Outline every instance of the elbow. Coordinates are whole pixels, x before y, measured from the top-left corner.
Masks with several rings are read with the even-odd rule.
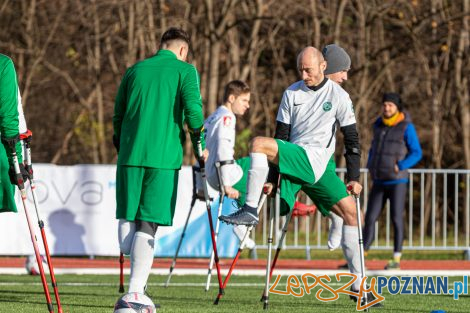
[[[422,158],[423,154],[422,155],[422,151],[423,150],[419,149],[417,154],[417,158],[419,162]]]

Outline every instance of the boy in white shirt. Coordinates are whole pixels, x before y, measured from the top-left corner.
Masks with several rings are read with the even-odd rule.
[[[235,80],[228,83],[225,87],[223,100],[223,104],[205,120],[204,127],[206,134],[206,148],[210,151],[206,166],[207,181],[212,188],[220,190],[216,163],[221,162],[220,172],[224,190],[227,197],[238,200],[241,206],[245,203],[246,187],[247,174],[250,166],[250,157],[245,157],[238,160],[234,160],[234,152],[236,132],[236,116],[243,116],[249,108],[250,94],[250,87],[244,82],[239,80]],[[247,228],[246,226],[235,226],[234,231],[240,240],[242,240]],[[246,242],[246,247],[250,249],[254,248],[255,244],[251,238],[247,238]]]

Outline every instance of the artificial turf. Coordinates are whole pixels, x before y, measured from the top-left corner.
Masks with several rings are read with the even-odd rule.
[[[167,276],[151,275],[147,292],[153,300],[162,306],[157,312],[265,312],[260,298],[263,288],[264,277],[258,276],[233,276],[226,289],[225,294],[218,305],[212,304],[218,292],[217,279],[213,277],[211,288],[208,292],[204,292],[205,276],[173,276],[169,288],[162,287]],[[120,295],[118,291],[118,277],[109,275],[57,275],[63,310],[67,313],[88,313],[113,312],[113,306]],[[44,295],[40,278],[24,275],[0,275],[0,312],[47,312]],[[454,300],[451,295],[392,295],[385,292],[384,308],[369,309],[370,312],[430,312],[434,310],[443,310],[447,312],[470,312],[470,300],[468,295],[461,295],[459,300]],[[316,287],[311,294],[300,297],[270,294],[268,312],[356,312],[355,303],[349,299],[348,295],[340,294],[338,300],[326,303],[319,301],[315,296],[315,292],[320,288]],[[286,290],[286,277],[282,277],[277,289]],[[463,277],[450,277],[449,282],[456,280],[461,282]],[[340,287],[340,283],[331,286],[336,289]],[[326,297],[332,296],[326,292],[322,295]],[[51,286],[51,298],[55,301]]]

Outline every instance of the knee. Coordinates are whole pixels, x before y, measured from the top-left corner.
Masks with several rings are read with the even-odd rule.
[[[338,203],[337,204],[338,206],[340,211],[341,211],[345,226],[346,225],[353,226],[357,226],[357,214],[354,199],[353,201],[351,197],[348,197],[343,199]]]
[[[148,234],[153,237],[155,236],[158,226],[156,223],[152,222],[137,220],[136,221],[136,232],[142,232]]]
[[[395,228],[396,229],[400,229],[404,227],[403,218],[392,218],[392,222]]]
[[[123,219],[119,220],[118,234],[119,244],[120,250],[123,254],[128,255],[130,254],[132,244],[134,236],[135,230],[135,224],[134,222],[130,222]]]

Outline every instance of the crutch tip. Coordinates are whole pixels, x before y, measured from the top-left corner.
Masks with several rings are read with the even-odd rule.
[[[122,293],[124,292],[124,286],[121,285],[119,288],[119,292]]]

